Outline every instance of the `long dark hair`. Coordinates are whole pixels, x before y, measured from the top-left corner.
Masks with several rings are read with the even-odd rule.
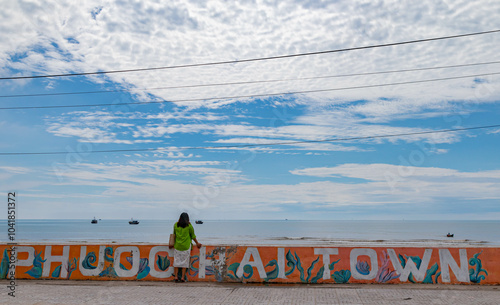
[[[190,223],[189,219],[189,215],[185,212],[183,212],[180,216],[178,222],[177,221],[177,226],[183,228],[187,227]]]

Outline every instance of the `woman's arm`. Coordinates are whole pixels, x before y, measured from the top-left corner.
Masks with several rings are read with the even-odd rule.
[[[201,248],[202,246],[202,244],[198,242],[196,238],[193,238],[193,239],[195,242],[198,248]]]
[[[193,226],[190,223],[189,228],[190,235],[192,239],[193,240],[194,240],[198,248],[201,248],[202,244],[197,241]]]
[[[174,245],[170,245],[170,239],[169,242],[169,247],[170,249],[174,248]],[[174,236],[174,240],[175,242],[176,237],[175,233],[173,234]]]

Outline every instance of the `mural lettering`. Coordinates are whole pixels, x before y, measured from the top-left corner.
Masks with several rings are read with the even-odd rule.
[[[468,283],[469,281],[468,265],[467,252],[465,249],[459,249],[460,265],[459,267],[456,262],[453,258],[449,250],[447,249],[439,249],[439,253],[441,270],[441,277],[443,282],[448,283],[451,281],[450,276],[449,269],[451,269],[459,281]]]
[[[414,257],[408,257],[405,266],[402,266],[400,261],[394,249],[387,249],[388,254],[397,274],[399,274],[399,280],[402,282],[406,282],[411,273],[415,277],[416,281],[423,281],[431,258],[432,253],[432,249],[425,249],[422,261],[418,256]],[[418,267],[415,262],[414,258],[417,261]]]
[[[200,249],[192,249],[191,266],[188,271],[188,280],[193,281],[277,282],[288,283],[425,283],[429,284],[446,283],[500,284],[500,266],[498,262],[500,247],[458,249],[454,248],[410,248],[292,247],[205,246]],[[21,245],[17,246],[16,277],[22,279],[39,279],[43,278],[64,279],[100,279],[115,280],[124,279],[147,280],[173,280],[173,249],[163,245]],[[0,251],[3,255],[0,266],[0,278],[6,278],[9,267],[8,245],[0,245]]]

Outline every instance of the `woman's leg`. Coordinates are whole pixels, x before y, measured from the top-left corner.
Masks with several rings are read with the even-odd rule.
[[[185,276],[187,268],[181,268],[181,280],[183,281],[185,280]]]
[[[178,278],[178,267],[174,267],[174,280],[177,280]]]

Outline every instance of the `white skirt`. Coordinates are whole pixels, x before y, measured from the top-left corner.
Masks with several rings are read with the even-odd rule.
[[[190,268],[190,250],[192,249],[189,249],[185,251],[180,251],[176,249],[174,249],[174,260],[173,265],[174,267],[183,268]]]

